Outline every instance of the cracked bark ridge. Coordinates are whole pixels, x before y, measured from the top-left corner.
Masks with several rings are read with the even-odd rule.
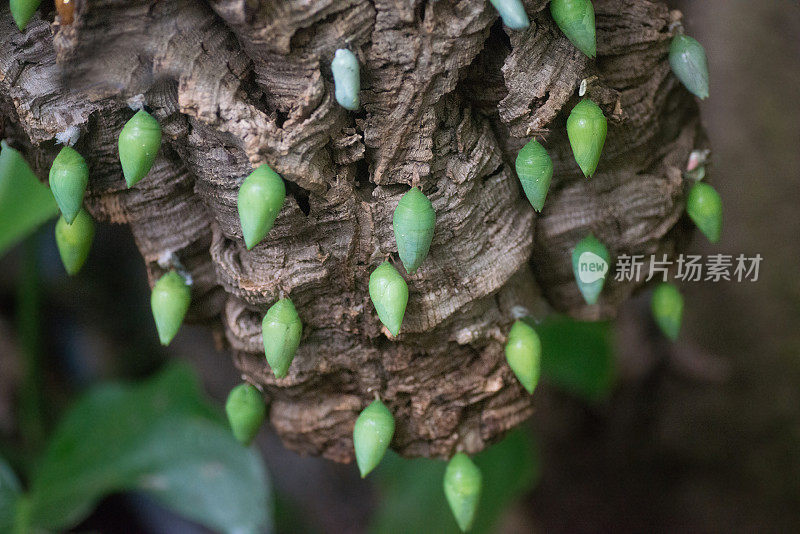
[[[24,151],[43,180],[56,153],[55,134],[73,126],[82,132],[76,147],[91,167],[87,207],[96,219],[129,225],[145,260],[151,284],[163,273],[156,260],[166,252],[175,252],[195,278],[190,318],[222,327],[238,368],[271,402],[270,420],[289,448],[342,461],[353,460],[351,433],[356,416],[378,393],[394,414],[398,425],[392,447],[403,455],[448,457],[458,450],[475,453],[530,415],[533,404],[503,360],[504,335],[520,311],[541,315],[548,305],[581,318],[609,317],[639,284],[609,281],[598,307],[585,307],[572,278],[569,255],[575,243],[592,230],[613,253],[672,253],[685,239],[689,227],[682,218],[686,185],[680,174],[691,150],[705,145],[694,100],[668,72],[669,24],[681,16],[650,0],[597,0],[598,59],[592,62],[575,49],[551,21],[545,0],[525,1],[532,26],[522,33],[505,29],[486,1],[317,0],[249,1],[76,0],[74,23],[62,26],[53,13],[39,12],[23,34],[15,30],[6,6],[0,9],[0,123],[13,144]],[[368,274],[387,257],[400,269],[391,223],[393,209],[410,184],[419,184],[436,209],[437,225],[429,257],[408,281],[411,295],[400,337],[388,340],[369,301]],[[236,210],[237,187],[254,166],[267,163],[287,180],[287,201],[268,237],[251,251],[245,250]],[[581,78],[598,76],[589,93],[610,119],[608,140],[595,178],[584,180],[571,155],[564,125]],[[133,113],[126,102],[140,94],[163,127],[163,146],[151,173],[131,190],[125,188],[115,148],[118,131]],[[263,356],[259,321],[270,305],[282,296],[292,298],[304,324],[304,338],[287,378],[273,378]],[[543,213],[537,217],[521,193],[513,164],[518,149],[533,135],[542,136],[556,166],[553,182]],[[336,48],[349,47],[362,63],[362,110],[351,114],[335,104],[329,64]]]

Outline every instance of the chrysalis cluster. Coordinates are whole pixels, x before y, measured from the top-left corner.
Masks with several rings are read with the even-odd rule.
[[[457,524],[462,532],[468,531],[474,523],[482,489],[482,476],[479,469],[465,453],[458,453],[449,461],[444,475],[443,486],[446,498]]]
[[[88,180],[88,165],[77,151],[65,146],[53,162],[48,180],[62,215],[55,227],[56,242],[63,263],[69,275],[78,272],[87,258],[94,235],[94,222],[82,207]],[[237,209],[246,248],[250,251],[264,239],[273,227],[286,199],[286,187],[281,176],[266,164],[258,167],[243,180],[237,194]],[[403,195],[393,213],[393,228],[399,256],[407,273],[414,274],[424,262],[430,250],[437,218],[430,199],[415,186]],[[261,323],[265,358],[276,379],[287,376],[303,335],[303,324],[291,299],[280,299],[269,308]],[[122,128],[118,141],[120,164],[129,189],[149,174],[160,148],[163,133],[157,119],[141,109]],[[596,172],[609,128],[601,107],[586,97],[572,109],[565,126],[575,160],[587,179]],[[355,456],[362,479],[380,463],[394,437],[395,419],[385,404],[376,399],[359,414],[352,432]],[[465,453],[456,453],[448,463],[443,480],[443,491],[460,530],[467,532],[474,523],[482,489],[482,473]],[[185,277],[173,269],[156,281],[151,294],[152,311],[161,344],[168,345],[178,332],[190,305],[192,291]],[[409,297],[408,284],[392,264],[385,260],[369,276],[369,295],[379,319],[393,337],[399,336]],[[532,395],[540,379],[542,343],[534,327],[519,319],[511,327],[504,349],[507,363],[525,390]],[[587,305],[597,304],[611,265],[609,250],[591,233],[576,244],[571,257],[575,281]],[[536,140],[530,140],[519,152],[514,165],[526,197],[536,211],[542,211],[552,180],[554,167],[548,151]],[[569,40],[588,57],[596,57],[595,14],[591,0],[551,0],[551,16]],[[224,408],[235,439],[249,446],[267,415],[261,393],[251,384],[240,384],[230,391]],[[708,69],[704,48],[693,38],[678,34],[671,43],[669,57],[671,68],[687,89],[702,99],[708,96]],[[719,241],[723,219],[720,195],[709,185],[699,181],[688,191],[686,212],[711,242]],[[360,109],[360,67],[356,55],[348,49],[337,49],[331,62],[336,102],[348,111]],[[675,285],[664,283],[655,288],[651,303],[654,320],[669,339],[677,339],[681,324],[684,300]],[[531,25],[522,0],[490,0],[507,27],[519,31]],[[10,9],[20,30],[24,28],[42,0],[10,0]],[[74,0],[54,0],[62,24],[71,24],[74,14]]]
[[[592,305],[596,303],[603,288],[610,264],[610,255],[606,247],[596,238],[591,233],[576,245],[572,255],[573,272],[579,289],[587,304]]]
[[[417,187],[413,187],[402,196],[393,214],[393,228],[400,258],[408,274],[414,274],[427,256],[433,236],[435,223],[435,212],[429,199]]]
[[[84,195],[88,182],[88,167],[83,157],[71,147],[65,146],[59,153],[53,162],[49,175],[49,185],[58,206],[66,222],[71,224],[81,209]]]
[[[147,175],[155,160],[161,144],[162,135],[160,126],[157,120],[144,110],[139,110],[124,126],[119,134],[118,143],[119,157],[127,187],[132,187]]]
[[[489,0],[498,12],[505,25],[509,28],[515,30],[522,30],[528,28],[530,24],[529,19],[521,0]]]
[[[683,298],[679,291],[673,284],[664,282],[657,286],[652,295],[651,304],[651,308],[654,320],[666,337],[673,341],[677,339],[681,325],[684,303]]]
[[[541,342],[539,336],[533,328],[522,320],[518,320],[512,325],[505,348],[505,356],[509,366],[528,393],[532,394],[539,380],[541,361]]]
[[[88,256],[95,233],[94,222],[85,210],[81,209],[70,224],[64,215],[60,217],[55,226],[55,238],[60,257],[67,273],[73,275],[80,271]]]
[[[574,107],[567,120],[567,133],[575,159],[583,173],[587,178],[593,175],[598,165],[607,134],[607,121],[602,111],[596,103],[589,99],[584,99]]]
[[[260,393],[255,387],[247,383],[243,383],[233,388],[228,395],[225,407],[226,414],[234,437],[241,443],[246,446],[250,444],[256,436],[266,416],[266,406]]]
[[[551,181],[553,173],[553,163],[545,148],[535,140],[530,140],[520,151],[516,159],[516,171],[526,196],[533,208],[537,211],[542,210]]]
[[[177,333],[189,308],[191,297],[191,290],[184,277],[174,270],[166,273],[155,283],[151,295],[151,307],[161,345],[168,345]]]
[[[286,376],[300,342],[302,334],[302,324],[291,299],[281,299],[270,307],[262,321],[262,335],[266,359],[276,378],[282,378]]]
[[[551,0],[550,5],[551,15],[556,23],[569,40],[588,57],[592,58],[596,57],[596,41],[595,14],[591,0]]]
[[[384,262],[371,273],[369,281],[369,294],[380,320],[395,338],[399,333],[408,300],[408,286],[403,278],[389,262]]]
[[[377,399],[361,412],[356,421],[353,433],[353,440],[356,460],[362,479],[377,466],[385,454],[394,434],[395,426],[394,418],[389,410],[381,401]]]
[[[334,78],[335,92],[335,97],[338,103],[344,108],[350,110],[358,110],[360,106],[360,70],[358,60],[353,52],[347,49],[338,49],[335,53],[334,58],[331,63],[331,70]]]
[[[703,182],[697,182],[688,193],[686,209],[689,216],[698,228],[708,239],[712,243],[717,243],[721,237],[722,223],[722,202],[720,197],[716,190],[708,184]]]
[[[36,10],[39,6],[42,0],[10,0],[9,4],[11,13],[16,24],[20,31],[24,31],[25,28]]]
[[[263,240],[272,228],[285,200],[286,192],[285,185],[282,178],[267,165],[263,164],[253,171],[243,182],[239,189],[237,203],[238,212],[246,248],[250,250]]]
[[[681,34],[674,37],[670,45],[669,60],[673,72],[688,90],[699,98],[704,99],[709,96],[709,75],[706,55],[703,46],[697,41],[691,37]]]

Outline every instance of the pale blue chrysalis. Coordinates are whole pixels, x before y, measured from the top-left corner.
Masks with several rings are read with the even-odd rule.
[[[498,12],[505,25],[509,28],[515,30],[522,30],[528,28],[530,24],[529,19],[521,0],[489,0]]]
[[[347,110],[358,110],[360,105],[359,93],[360,91],[360,72],[358,60],[353,52],[347,49],[338,49],[335,53],[334,58],[331,63],[331,70],[334,78],[335,90],[335,97],[338,103]]]

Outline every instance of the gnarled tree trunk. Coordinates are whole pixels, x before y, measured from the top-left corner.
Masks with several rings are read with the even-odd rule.
[[[596,0],[598,57],[592,61],[574,48],[552,21],[545,0],[525,1],[532,26],[523,32],[504,28],[487,0],[208,0],[75,0],[75,21],[66,26],[44,6],[23,34],[17,31],[5,5],[0,11],[0,115],[4,136],[25,152],[43,180],[58,149],[54,135],[75,126],[81,131],[75,148],[88,160],[91,176],[86,206],[96,219],[130,225],[153,282],[164,272],[157,259],[174,252],[194,277],[191,319],[222,326],[235,363],[271,404],[270,419],[289,448],[342,461],[352,459],[351,432],[356,415],[378,393],[396,416],[397,430],[392,446],[404,455],[447,456],[459,449],[475,453],[531,414],[532,402],[505,363],[502,346],[510,324],[519,313],[544,314],[548,306],[581,318],[609,317],[638,285],[609,279],[598,306],[586,307],[574,282],[570,262],[572,246],[591,231],[608,245],[612,255],[670,253],[685,239],[683,169],[691,151],[705,144],[694,99],[671,74],[667,59],[672,23],[681,17],[657,0]],[[415,275],[406,276],[411,296],[400,336],[390,340],[378,321],[367,292],[369,273],[387,257],[399,265],[391,225],[392,210],[411,183],[418,183],[433,202],[438,219],[430,255]],[[245,250],[236,210],[237,187],[254,166],[267,163],[285,178],[290,195],[271,233],[252,251]],[[141,94],[165,132],[161,153],[148,177],[126,190],[117,156],[117,135],[132,112],[127,101]],[[608,138],[596,176],[585,180],[573,159],[564,127],[581,79],[598,76],[589,93],[610,119]],[[267,308],[282,295],[292,297],[304,324],[304,338],[287,378],[274,379],[263,356],[259,323]],[[554,180],[542,214],[536,215],[522,194],[513,168],[517,150],[533,136],[543,138],[555,164]],[[335,103],[329,65],[336,48],[353,49],[361,64],[362,111],[349,113]]]

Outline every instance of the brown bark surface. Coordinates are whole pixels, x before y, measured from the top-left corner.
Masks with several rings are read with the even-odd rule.
[[[609,317],[637,286],[609,280],[598,307],[585,306],[572,277],[570,255],[575,243],[591,231],[606,243],[612,255],[670,253],[684,240],[688,226],[681,220],[686,185],[681,173],[691,150],[705,146],[695,101],[671,74],[667,60],[671,23],[681,18],[662,3],[645,0],[596,0],[598,60],[589,60],[574,48],[553,23],[545,0],[525,1],[532,27],[522,33],[505,29],[486,0],[397,0],[167,1],[77,0],[74,22],[66,26],[44,8],[20,34],[5,7],[0,8],[0,116],[5,136],[26,153],[43,180],[57,151],[54,135],[74,126],[82,133],[75,147],[86,159],[91,171],[87,208],[99,220],[129,224],[153,281],[164,272],[157,259],[174,252],[194,279],[191,319],[220,326],[243,375],[261,388],[271,406],[270,419],[289,448],[342,461],[352,459],[351,425],[376,392],[394,413],[398,425],[392,447],[404,455],[450,456],[456,449],[477,452],[531,414],[533,405],[505,363],[502,348],[509,325],[523,311],[540,317],[548,305],[581,318]],[[432,200],[438,220],[430,255],[415,276],[406,276],[411,296],[400,336],[391,340],[381,327],[367,294],[369,272],[388,257],[400,268],[390,220],[398,199],[415,182]],[[252,252],[244,248],[236,208],[237,187],[254,166],[267,163],[286,179],[289,196],[272,232]],[[126,189],[117,157],[117,134],[133,112],[127,102],[141,94],[165,132],[161,153],[149,175],[132,189]],[[582,78],[598,76],[589,93],[610,119],[608,137],[597,175],[586,181],[572,158],[564,126]],[[287,378],[273,379],[263,356],[259,321],[268,307],[281,296],[292,298],[304,323],[304,338]],[[542,138],[555,163],[554,179],[543,213],[537,216],[521,193],[513,166],[517,150],[534,135]],[[353,49],[361,63],[362,111],[349,113],[335,103],[329,65],[335,49]]]

